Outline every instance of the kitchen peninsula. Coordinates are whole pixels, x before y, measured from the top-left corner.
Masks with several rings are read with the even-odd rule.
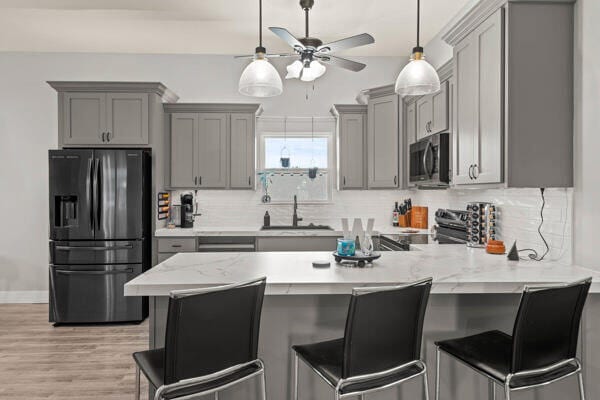
[[[291,345],[342,337],[350,293],[353,287],[405,283],[432,276],[434,281],[424,328],[423,356],[431,372],[430,379],[434,379],[435,363],[435,340],[456,337],[492,329],[501,329],[510,333],[523,287],[527,284],[547,284],[571,281],[590,276],[594,278],[582,324],[581,357],[585,367],[587,388],[590,398],[598,398],[600,387],[593,377],[600,363],[600,351],[590,339],[600,334],[600,322],[590,316],[600,310],[600,273],[585,268],[551,262],[536,262],[530,261],[510,262],[503,256],[493,256],[480,249],[469,249],[459,245],[433,245],[412,246],[412,251],[386,253],[369,268],[350,268],[336,264],[329,252],[183,253],[177,254],[125,285],[126,296],[150,296],[150,347],[163,347],[169,291],[174,290],[219,285],[267,276],[267,286],[263,309],[259,353],[266,365],[268,399],[291,399],[292,360],[290,350]],[[443,358],[441,366],[456,376],[444,375],[441,388],[448,398],[479,400],[478,394],[484,390],[488,382],[453,361]],[[331,398],[331,391],[324,383],[301,367],[300,378],[304,399]],[[562,385],[554,385],[552,389],[521,393],[519,398],[550,400],[567,398],[576,384],[574,379]],[[416,383],[370,395],[374,399],[421,398],[420,384]],[[259,398],[257,387],[242,386],[221,392],[219,399],[248,398]],[[312,267],[312,260],[331,260],[331,268],[317,269]]]

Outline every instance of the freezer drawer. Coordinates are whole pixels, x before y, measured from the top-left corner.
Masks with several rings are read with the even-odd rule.
[[[147,304],[142,297],[124,297],[124,284],[142,272],[142,264],[123,264],[121,265],[98,265],[50,266],[50,322],[61,323],[91,323],[137,321],[143,320],[147,315]]]
[[[143,240],[132,240],[130,241],[85,241],[69,242],[55,241],[50,243],[50,263],[56,265],[95,264],[134,264],[143,262]]]

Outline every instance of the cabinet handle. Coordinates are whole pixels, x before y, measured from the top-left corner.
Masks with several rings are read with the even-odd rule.
[[[197,185],[197,177],[194,177],[194,185]]]
[[[473,165],[470,165],[469,170],[469,177],[472,181],[474,179],[472,173]]]
[[[473,166],[473,179],[478,179],[479,175],[479,171],[478,166],[479,165],[475,164]],[[477,171],[477,174],[475,174],[475,171]]]
[[[346,178],[344,175],[343,180],[343,184],[345,187],[346,183]]]
[[[111,132],[107,132],[106,135],[107,133],[107,142],[110,142],[111,140]]]
[[[248,180],[248,185],[251,186],[251,178],[249,175]]]
[[[102,132],[101,136],[102,142],[105,142],[105,134],[107,133],[103,132]]]
[[[172,248],[180,248],[183,246],[179,244],[174,244],[173,243]]]
[[[429,132],[429,122],[427,122],[426,125],[426,132],[430,133]]]
[[[397,185],[397,176],[394,176],[394,185]]]
[[[199,183],[198,183],[201,187],[202,183],[202,178],[200,175],[199,179]]]

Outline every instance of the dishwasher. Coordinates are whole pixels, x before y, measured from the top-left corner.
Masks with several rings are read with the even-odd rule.
[[[256,252],[256,240],[254,236],[202,236],[198,238],[197,245],[197,252]]]

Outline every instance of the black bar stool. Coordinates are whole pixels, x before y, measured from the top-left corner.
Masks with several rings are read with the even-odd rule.
[[[165,342],[164,348],[139,352],[132,354],[136,364],[136,400],[140,399],[140,370],[156,390],[154,399],[184,399],[213,393],[217,400],[219,391],[256,376],[261,377],[263,399],[266,399],[264,364],[257,356],[261,312],[266,282],[266,277],[248,282],[211,288],[174,291],[170,293]]]
[[[591,283],[591,277],[584,280],[558,286],[532,287],[525,287],[517,314],[512,336],[496,330],[461,338],[436,342],[436,400],[440,398],[440,356],[442,352],[461,362],[489,379],[489,397],[495,400],[495,384],[504,388],[505,398],[509,400],[512,391],[534,388],[552,383],[577,374],[581,400],[585,400],[581,363],[576,357],[576,352],[581,315]]]
[[[424,397],[428,400],[427,369],[425,363],[420,359],[423,322],[432,282],[432,278],[401,286],[354,288],[352,294],[343,338],[311,344],[291,346],[294,352],[294,400],[298,400],[298,360],[302,359],[315,373],[334,389],[336,400],[350,396],[359,396],[362,400],[365,394],[392,387],[412,378],[423,376]]]

